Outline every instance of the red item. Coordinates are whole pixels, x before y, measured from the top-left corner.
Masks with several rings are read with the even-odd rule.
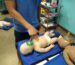
[[[46,16],[47,17],[54,17],[56,15],[51,13]]]
[[[53,7],[57,7],[57,4],[55,3],[53,3],[49,6]]]

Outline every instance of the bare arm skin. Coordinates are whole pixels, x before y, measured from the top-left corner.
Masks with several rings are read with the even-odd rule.
[[[23,27],[24,25],[24,29],[25,27],[28,31],[29,35],[35,35],[37,32],[37,30],[30,24],[26,21],[18,11],[17,12],[15,8],[15,4],[14,0],[5,0],[5,3],[8,10],[11,16],[15,19],[20,23],[22,24]]]
[[[65,60],[68,65],[74,65],[70,59],[68,53],[67,54],[67,49],[63,51],[63,53]]]
[[[51,45],[45,48],[43,48],[39,47],[39,46],[34,48],[35,51],[43,53],[44,52],[48,52],[50,50],[55,46],[53,45]]]

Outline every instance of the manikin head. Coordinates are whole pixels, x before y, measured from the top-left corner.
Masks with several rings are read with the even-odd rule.
[[[20,52],[25,55],[29,54],[33,51],[34,47],[34,46],[33,42],[28,41],[28,42],[23,43],[20,47]]]

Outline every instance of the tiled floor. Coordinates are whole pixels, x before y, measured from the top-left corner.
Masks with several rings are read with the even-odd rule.
[[[15,46],[14,37],[13,33],[13,29],[12,29],[8,31],[6,31],[0,30],[0,65],[17,65],[18,58],[17,58]]]

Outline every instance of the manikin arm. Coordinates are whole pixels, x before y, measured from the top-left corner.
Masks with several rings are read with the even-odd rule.
[[[35,51],[43,53],[43,52],[47,52],[55,46],[53,45],[51,45],[45,48],[43,48],[39,47],[39,46],[34,48]]]
[[[50,40],[50,44],[53,44],[58,41],[58,38],[55,37]]]

